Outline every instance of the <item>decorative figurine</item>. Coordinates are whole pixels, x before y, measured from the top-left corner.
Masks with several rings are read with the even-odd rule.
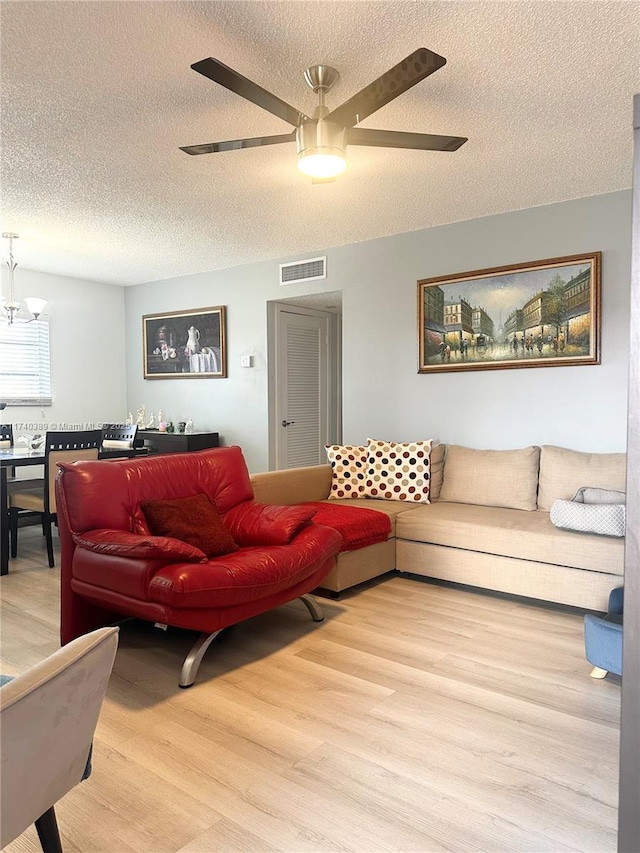
[[[191,419],[187,419],[185,426],[185,434],[193,434],[194,430],[194,421]]]
[[[156,428],[155,419],[153,413],[152,413],[150,417],[150,419],[144,427],[144,428],[149,429],[154,429]]]
[[[141,405],[137,410],[136,423],[139,429],[145,429],[145,406]]]
[[[133,415],[130,411],[125,422],[127,424],[126,425],[130,426],[133,425],[134,421],[133,420]]]

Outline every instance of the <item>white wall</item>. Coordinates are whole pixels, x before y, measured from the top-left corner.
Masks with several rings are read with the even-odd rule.
[[[267,373],[266,366],[266,302],[321,291],[343,290],[343,441],[358,444],[370,437],[409,440],[430,437],[474,447],[507,448],[546,443],[593,451],[620,451],[626,447],[626,429],[631,221],[631,192],[625,191],[443,226],[326,250],[329,268],[326,281],[283,287],[278,286],[278,263],[289,258],[136,286],[125,290],[128,408],[134,411],[142,403],[176,421],[192,416],[198,429],[219,431],[225,444],[241,444],[251,471],[268,469]],[[418,375],[416,283],[420,278],[602,250],[602,365]],[[226,304],[229,379],[142,380],[142,314],[206,307]],[[254,369],[240,368],[240,355],[254,354]]]
[[[631,212],[631,194],[622,192],[469,221],[339,250],[333,261],[349,284],[344,293],[344,357],[345,441],[388,436],[401,440],[429,437],[474,447],[513,448],[533,444],[555,444],[581,450],[616,451],[626,448]],[[601,365],[417,375],[416,279],[444,274],[602,250],[602,328]]]
[[[48,429],[60,429],[86,424],[88,428],[103,422],[117,421],[126,417],[126,388],[124,314],[124,295],[122,287],[25,270],[19,267],[15,275],[16,297],[37,296],[49,300],[46,312],[50,318],[51,371],[52,380],[53,405],[49,407],[9,406],[2,413],[2,421],[13,423],[18,431],[42,432]],[[6,282],[2,290],[6,294]]]

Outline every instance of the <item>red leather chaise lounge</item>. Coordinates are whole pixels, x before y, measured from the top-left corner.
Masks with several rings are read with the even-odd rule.
[[[204,653],[219,630],[300,597],[316,622],[324,616],[309,592],[318,586],[332,567],[343,540],[335,530],[312,523],[314,508],[257,504],[240,447],[226,447],[192,453],[113,461],[89,461],[61,464],[56,486],[61,547],[61,640],[63,644],[96,628],[129,617],[202,632],[183,664],[180,687],[192,686]],[[150,502],[190,499],[203,502],[223,519],[225,537],[230,533],[233,551],[209,558],[202,550],[175,537],[152,535],[145,512]]]

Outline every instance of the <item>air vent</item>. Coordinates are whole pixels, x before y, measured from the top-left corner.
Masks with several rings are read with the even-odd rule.
[[[284,264],[280,264],[280,285],[286,285],[313,280],[322,279],[326,279],[326,256],[307,260]]]

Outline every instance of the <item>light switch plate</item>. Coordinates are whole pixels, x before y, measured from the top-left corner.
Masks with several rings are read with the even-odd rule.
[[[241,357],[241,367],[249,368],[253,366],[253,357],[250,355],[244,355],[242,356]]]

